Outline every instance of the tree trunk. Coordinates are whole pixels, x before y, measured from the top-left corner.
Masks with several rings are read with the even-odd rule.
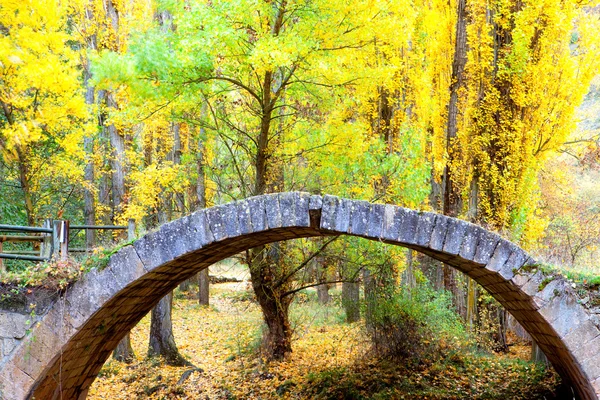
[[[406,267],[403,272],[401,281],[404,287],[409,290],[409,291],[417,287],[416,278],[414,272],[413,251],[407,248],[406,263]]]
[[[319,256],[313,257],[314,268],[316,275],[317,282],[321,284],[316,286],[318,301],[321,304],[328,304],[330,301],[330,295],[329,293],[330,285],[326,283],[328,281],[327,272],[326,268],[324,264],[324,258]]]
[[[467,20],[466,9],[466,0],[459,0],[457,16],[455,49],[452,70],[452,77],[450,89],[450,98],[448,106],[448,113],[446,147],[448,158],[444,172],[443,181],[443,213],[449,216],[456,217],[460,213],[461,207],[461,197],[459,188],[455,187],[453,173],[453,164],[455,160],[455,154],[460,150],[455,147],[458,129],[459,91],[464,84],[464,70],[467,58],[467,39],[466,24]],[[456,274],[454,269],[446,265],[443,266],[444,287],[453,294],[453,303],[460,313],[461,295],[456,280]]]
[[[280,360],[292,351],[291,346],[291,336],[292,332],[288,316],[290,297],[283,297],[284,287],[275,284],[274,280],[273,270],[279,261],[279,255],[274,253],[279,251],[278,247],[271,245],[256,247],[249,252],[252,259],[250,263],[250,271],[253,288],[262,312],[264,320],[267,326],[267,330],[263,334],[263,348],[269,358]]]
[[[17,153],[18,161],[19,177],[22,191],[23,191],[25,209],[27,218],[27,224],[30,226],[35,226],[35,219],[33,201],[31,187],[29,179],[30,179],[29,172],[29,162],[26,155],[20,145],[16,145],[15,149]]]
[[[194,149],[194,153],[196,158],[195,168],[195,172],[197,176],[195,183],[191,183],[188,189],[188,199],[190,209],[194,211],[202,209],[206,207],[206,192],[204,167],[205,163],[204,156],[204,149],[205,133],[204,128],[200,128],[198,135],[189,134],[188,145],[190,149]],[[188,288],[195,279],[198,284],[198,300],[200,305],[209,306],[209,270],[207,268],[180,285],[180,289]],[[202,108],[202,113],[201,118],[205,118],[206,110],[205,103]]]
[[[532,340],[531,362],[532,361],[538,363],[542,363],[549,366],[549,362],[543,351],[540,348],[535,341]]]
[[[467,294],[466,317],[466,322],[467,328],[470,332],[474,332],[475,328],[475,324],[477,319],[477,285],[475,281],[469,277],[467,277]]]
[[[148,356],[155,356],[160,355],[166,360],[167,364],[175,366],[189,365],[191,364],[179,354],[173,335],[171,316],[172,310],[173,292],[171,292],[160,300],[156,306],[152,309],[151,316],[151,323]],[[168,222],[168,217],[171,212],[171,203],[165,195],[164,201],[159,205],[158,216],[158,223],[163,224]]]
[[[84,188],[84,216],[85,224],[92,225],[96,224],[95,203],[94,194],[91,188],[95,187],[95,172],[94,163],[92,158],[94,151],[94,138],[87,135],[84,139],[84,150],[86,154],[87,160],[84,172],[84,178],[86,185]],[[86,104],[93,105],[95,101],[94,87],[90,85],[91,73],[89,67],[89,61],[86,60],[84,71],[84,83],[86,90],[85,98]],[[85,233],[86,241],[86,251],[90,251],[96,245],[96,232],[92,229],[87,229]],[[88,47],[93,50],[95,47],[95,38],[88,40]],[[85,14],[89,15],[90,11]]]
[[[364,300],[366,305],[365,312],[365,320],[367,329],[371,329],[373,326],[376,303],[376,283],[374,278],[371,272],[368,268],[363,268],[363,280]]]
[[[201,271],[197,274],[198,282],[199,304],[205,306],[209,306],[209,290],[210,292],[209,285],[209,268],[205,268],[205,269]]]
[[[357,322],[360,318],[360,300],[359,295],[360,291],[360,287],[358,282],[348,282],[344,281],[342,284],[342,304],[345,311],[346,317],[346,322],[349,323]]]
[[[171,292],[161,299],[151,312],[151,322],[149,343],[148,356],[162,356],[168,365],[177,366],[183,366],[191,364],[179,354],[174,338],[172,330],[172,322],[171,318],[173,293]]]
[[[130,337],[130,333],[128,332],[125,337],[121,340],[113,352],[113,358],[118,361],[127,363],[128,365],[134,361],[135,355],[131,345]]]

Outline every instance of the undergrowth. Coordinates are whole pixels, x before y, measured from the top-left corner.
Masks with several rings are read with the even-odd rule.
[[[425,339],[435,341],[445,336],[440,354],[433,354],[426,362],[416,363],[383,359],[372,352],[364,322],[348,324],[343,322],[343,309],[336,300],[328,305],[318,304],[313,292],[308,292],[291,308],[291,320],[295,330],[292,353],[283,361],[267,362],[258,351],[263,320],[258,305],[245,295],[231,295],[229,287],[215,285],[210,307],[199,307],[196,300],[179,295],[173,310],[173,326],[176,343],[184,356],[201,369],[190,372],[187,368],[168,367],[155,358],[145,359],[150,321],[147,316],[133,329],[131,339],[137,357],[132,365],[109,361],[90,390],[89,399],[197,399],[481,399],[557,399],[558,375],[542,366],[478,351],[462,344],[461,333],[444,311],[448,299],[438,300],[441,311],[431,318],[433,336]],[[426,308],[431,307],[429,294],[414,297]],[[445,330],[446,334],[438,335],[439,330]],[[238,290],[245,291],[243,284]]]

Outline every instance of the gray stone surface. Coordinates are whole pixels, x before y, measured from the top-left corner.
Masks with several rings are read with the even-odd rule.
[[[335,225],[335,213],[337,205],[339,199],[334,196],[326,195],[322,197],[321,212],[320,228],[326,230],[333,230]],[[314,202],[314,195],[311,199],[311,203],[314,207],[315,200]]]
[[[279,194],[269,194],[264,196],[265,207],[267,218],[267,225],[269,229],[273,229],[282,227],[282,214],[280,209],[279,198]]]
[[[22,314],[8,311],[0,311],[0,337],[3,338],[18,339],[22,339],[25,335],[31,324],[31,316]]]
[[[354,235],[363,236],[368,236],[368,221],[371,204],[365,201],[352,201],[350,207],[350,223],[347,232]],[[336,222],[339,220],[336,218]],[[342,200],[342,204],[344,203]]]
[[[216,242],[228,238],[225,217],[225,209],[223,205],[207,208],[206,211],[206,217],[209,229]]]
[[[312,195],[310,196],[309,205],[309,210],[321,210],[323,206],[323,197],[319,195]]]
[[[430,249],[436,251],[442,251],[445,239],[448,226],[449,218],[445,216],[441,215],[437,215],[430,239],[429,246]]]
[[[435,226],[436,214],[427,212],[420,214],[418,220],[417,229],[415,237],[415,244],[419,246],[429,247],[429,245],[434,227]]]
[[[350,200],[338,198],[336,206],[334,210],[334,222],[333,229],[337,232],[347,233],[349,231],[351,210],[354,204],[354,202]]]
[[[251,217],[251,207],[247,199],[241,200],[234,203],[237,209],[238,221],[240,235],[244,235],[249,234],[253,232],[253,229]]]
[[[385,213],[385,205],[381,204],[371,204],[370,207],[368,219],[368,223],[367,236],[374,238],[381,238],[383,230],[383,225]]]
[[[392,242],[397,242],[400,232],[402,221],[403,212],[401,208],[393,205],[386,204],[384,210],[383,227],[381,237],[384,241],[385,240]]]
[[[310,227],[310,202],[312,198],[309,193],[299,192],[294,192],[295,214],[295,225],[302,227]]]
[[[255,233],[264,231],[268,229],[264,197],[262,196],[257,196],[247,199],[250,209],[252,226],[253,226],[253,232]]]
[[[415,244],[415,237],[417,229],[419,215],[416,211],[404,208],[401,208],[402,212],[402,219],[400,232],[398,237],[398,241],[402,243],[409,244]]]
[[[462,221],[454,218],[448,220],[448,225],[442,251],[449,254],[457,255],[459,252],[467,231],[471,227],[466,221]]]

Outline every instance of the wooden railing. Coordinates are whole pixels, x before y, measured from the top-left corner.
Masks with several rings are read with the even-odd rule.
[[[69,252],[76,253],[88,252],[92,249],[87,247],[81,248],[69,248],[70,237],[75,231],[85,230],[86,234],[86,243],[88,243],[87,237],[90,235],[92,230],[128,230],[128,238],[133,238],[135,235],[135,224],[133,220],[129,221],[128,226],[102,225],[70,225],[69,220],[57,220],[47,219],[42,227],[35,227],[11,225],[4,225],[0,224],[0,232],[10,234],[0,234],[0,271],[5,271],[3,259],[7,259],[40,262],[47,261],[53,258],[67,259]],[[39,250],[3,250],[3,242],[24,242],[39,243]],[[15,233],[22,233],[23,235],[13,234]],[[29,235],[32,233],[38,235]]]

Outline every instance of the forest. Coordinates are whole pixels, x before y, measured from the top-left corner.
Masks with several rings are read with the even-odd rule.
[[[41,227],[47,219],[66,220],[75,225],[135,226],[134,238],[203,208],[270,193],[298,191],[394,205],[456,217],[492,231],[517,244],[571,282],[598,290],[600,275],[600,6],[593,0],[159,0],[1,0],[0,11],[0,224]],[[87,396],[94,399],[133,398],[342,398],[505,399],[564,398],[564,385],[522,327],[473,279],[417,251],[348,236],[288,240],[256,247],[203,270],[162,299],[117,347]],[[85,249],[67,260],[38,263],[13,259],[1,262],[0,281],[24,291],[36,286],[62,291],[116,246],[131,240],[123,230],[92,230],[72,238],[72,246]],[[0,252],[40,251],[29,243],[0,241]]]

